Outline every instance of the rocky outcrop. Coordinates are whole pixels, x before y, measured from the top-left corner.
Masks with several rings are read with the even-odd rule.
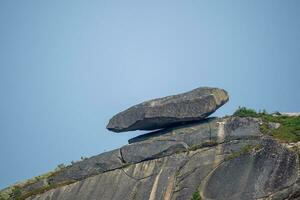
[[[279,199],[299,199],[299,162],[297,154],[289,150],[271,138],[260,133],[259,128],[259,120],[251,118],[228,117],[226,118],[210,118],[200,122],[188,124],[144,135],[131,139],[129,144],[116,150],[104,153],[77,163],[55,174],[51,178],[52,184],[57,184],[71,180],[76,180],[76,182],[50,190],[38,195],[28,197],[27,200],[88,200],[93,199],[98,200],[141,199],[189,200],[197,190],[201,195],[202,199],[226,200]]]
[[[289,130],[290,126],[284,126],[287,122],[282,123],[269,122],[264,119],[231,116],[222,118],[206,118],[228,100],[227,91],[215,88],[199,88],[190,92],[148,101],[130,108],[118,114],[111,119],[107,128],[116,132],[135,130],[145,130],[162,129],[157,131],[138,136],[129,140],[129,144],[122,147],[72,164],[59,170],[37,178],[23,184],[0,191],[0,200],[2,194],[10,194],[10,199],[25,200],[142,200],[190,200],[194,194],[199,194],[203,200],[291,200],[300,199],[300,189],[299,158],[297,153],[290,150],[296,148],[298,143],[281,144],[271,137],[272,132],[268,130],[278,131],[282,128]],[[294,118],[290,122],[297,124]]]
[[[206,118],[221,106],[228,101],[229,97],[226,91],[221,89],[215,88],[201,87],[188,92],[176,95],[150,100],[134,106],[114,116],[109,122],[106,129],[116,132],[120,132],[138,130],[154,130],[168,127],[175,124],[200,120]]]

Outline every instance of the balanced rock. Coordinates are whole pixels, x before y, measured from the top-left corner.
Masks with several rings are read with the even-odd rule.
[[[201,87],[185,93],[184,93],[151,100],[135,105],[124,111],[119,113],[110,119],[106,129],[116,132],[121,132],[137,130],[152,130],[164,128],[177,124],[204,119],[214,112],[229,100],[229,96],[225,90],[217,88]]]

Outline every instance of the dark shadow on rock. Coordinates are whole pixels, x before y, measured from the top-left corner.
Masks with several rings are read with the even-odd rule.
[[[212,117],[208,118],[200,120],[188,122],[184,122],[173,124],[163,129],[162,129],[148,133],[143,134],[133,138],[129,139],[128,142],[130,144],[147,140],[153,138],[158,137],[165,134],[170,132],[173,130],[180,128],[187,128],[196,125],[207,123],[217,118],[218,117]]]

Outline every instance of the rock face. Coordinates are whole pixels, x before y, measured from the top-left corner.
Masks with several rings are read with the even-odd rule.
[[[198,88],[187,93],[151,100],[132,107],[118,114],[111,119],[107,128],[116,132],[135,130],[141,130],[164,129],[138,136],[129,140],[129,144],[122,147],[81,161],[42,176],[37,177],[26,182],[0,191],[0,199],[33,200],[170,200],[189,200],[196,192],[204,200],[300,200],[300,183],[299,158],[298,154],[291,150],[294,146],[279,143],[269,135],[262,135],[261,131],[266,125],[270,129],[279,129],[282,124],[266,122],[261,119],[234,116],[221,118],[205,118],[229,100],[226,91],[216,88]]]
[[[201,121],[147,134],[131,139],[128,144],[118,149],[95,156],[77,163],[60,171],[44,182],[59,186],[41,194],[29,196],[26,200],[142,200],[146,199],[153,200],[189,200],[195,192],[199,192],[203,200],[247,200],[258,199],[263,200],[276,199],[280,200],[285,199],[291,200],[300,198],[300,183],[298,155],[281,145],[271,138],[260,133],[259,126],[260,120],[250,118],[229,117],[225,118],[211,118]],[[71,180],[76,182],[65,185],[60,184]]]
[[[138,130],[153,130],[168,127],[175,124],[199,120],[206,118],[229,100],[228,93],[224,90],[216,88],[201,87],[188,92],[176,95],[150,100],[134,106],[114,116],[109,122],[106,129],[116,132],[120,132]]]

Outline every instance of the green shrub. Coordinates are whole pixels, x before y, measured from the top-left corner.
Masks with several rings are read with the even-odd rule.
[[[201,197],[198,190],[195,192],[194,193],[191,200],[201,200]]]
[[[235,116],[244,117],[257,117],[258,115],[258,114],[254,109],[250,109],[245,107],[239,107],[234,113],[233,115]]]
[[[18,187],[14,187],[10,195],[10,198],[15,199],[19,199],[21,197],[22,193],[20,188]]]

